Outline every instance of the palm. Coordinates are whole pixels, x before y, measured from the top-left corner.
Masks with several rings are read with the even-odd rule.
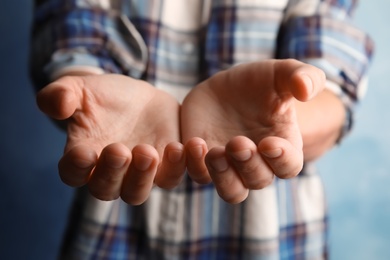
[[[178,118],[179,105],[173,98],[142,81],[138,81],[127,77],[115,75],[106,75],[86,78],[83,87],[75,90],[78,101],[80,100],[75,112],[68,120],[68,138],[66,150],[70,149],[77,145],[85,145],[94,148],[98,154],[106,145],[113,143],[122,143],[131,149],[136,145],[141,143],[153,145],[161,155],[164,147],[171,141],[179,141]]]
[[[182,128],[184,140],[197,136],[205,139],[209,147],[224,145],[233,137],[239,135],[246,136],[256,143],[268,136],[276,136],[286,139],[301,150],[302,142],[293,104],[293,95],[284,88],[276,88],[277,84],[274,69],[270,64],[260,63],[242,65],[225,72],[220,73],[196,87],[187,98],[182,109]]]
[[[66,119],[68,137],[64,154],[59,163],[59,171],[62,180],[70,186],[81,186],[87,184],[91,193],[96,197],[105,200],[117,199],[120,195],[126,202],[133,204],[140,204],[147,198],[155,180],[159,186],[170,187],[175,186],[180,181],[185,165],[179,132],[179,104],[174,98],[144,82],[123,76],[115,75],[96,75],[79,77],[64,77],[44,88],[38,95],[37,100],[41,109],[50,116],[57,119]],[[177,163],[173,164],[165,159],[170,152],[177,156]]]
[[[299,62],[295,60],[268,60],[240,65],[219,73],[213,76],[193,89],[183,102],[181,116],[182,137],[188,151],[187,163],[190,176],[195,180],[206,180],[211,178],[220,196],[228,202],[237,203],[246,198],[250,189],[260,189],[270,185],[275,175],[281,178],[290,178],[296,176],[303,167],[303,142],[296,114],[295,100],[308,101],[322,89],[324,84],[324,76],[323,72],[314,67]],[[203,147],[203,157],[190,155],[197,154],[196,147]]]

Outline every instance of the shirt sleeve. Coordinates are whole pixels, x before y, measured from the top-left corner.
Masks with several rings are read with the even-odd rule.
[[[88,71],[125,74],[139,79],[145,71],[147,60],[146,46],[141,36],[127,17],[121,13],[119,5],[120,1],[94,0],[36,0],[34,12],[30,56],[30,72],[34,84],[39,90],[63,71],[77,69]]]
[[[353,1],[316,0],[311,1],[303,0],[291,0],[288,5],[285,11],[285,17],[278,38],[277,57],[282,59],[289,58],[294,58],[313,65],[320,68],[326,73],[327,79],[327,88],[337,94],[341,99],[346,109],[347,115],[345,125],[340,137],[349,132],[353,124],[353,115],[355,105],[362,97],[365,91],[366,85],[366,78],[367,72],[373,52],[373,43],[370,37],[364,32],[355,27],[352,22],[351,16],[357,1]]]

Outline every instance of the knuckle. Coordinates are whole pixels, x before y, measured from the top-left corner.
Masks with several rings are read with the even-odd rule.
[[[303,166],[301,165],[303,164],[295,164],[297,165],[290,166],[286,166],[281,168],[277,171],[275,173],[279,178],[283,179],[287,179],[295,177],[301,172]]]
[[[237,163],[236,161],[235,166],[238,172],[240,172],[240,174],[245,176],[248,175],[253,175],[253,174],[258,172],[259,168],[259,164],[253,162],[247,161],[249,162]]]
[[[243,181],[245,186],[249,189],[257,190],[260,189],[264,188],[272,183],[274,178],[274,174],[273,173],[269,168],[259,164],[247,164],[239,170],[240,175]]]
[[[274,174],[280,178],[283,179],[287,179],[295,177],[300,173],[303,167],[303,160],[299,160],[291,159],[291,158],[287,156],[283,156],[278,159],[274,161],[270,165]]]
[[[257,178],[247,181],[245,184],[248,189],[255,190],[259,190],[271,185],[274,179],[274,175],[273,173],[269,174],[263,173]]]

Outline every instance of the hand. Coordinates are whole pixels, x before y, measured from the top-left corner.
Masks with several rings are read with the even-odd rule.
[[[295,107],[296,100],[303,101],[308,101],[321,92],[325,84],[325,77],[322,71],[312,66],[293,60],[269,60],[260,62],[239,65],[217,74],[194,88],[183,102],[181,116],[182,137],[187,153],[187,166],[191,178],[200,183],[207,183],[212,179],[220,196],[225,200],[232,203],[242,202],[247,196],[250,189],[261,189],[273,182],[274,174],[280,178],[290,178],[296,176],[302,169],[304,160],[302,150],[303,144]]]
[[[61,179],[68,185],[77,187],[87,184],[92,195],[99,199],[106,200],[112,200],[121,196],[124,201],[131,204],[140,204],[146,200],[153,185],[153,180],[158,185],[165,188],[172,188],[180,182],[185,168],[185,158],[184,149],[180,142],[179,123],[179,104],[175,99],[166,93],[155,88],[145,82],[118,75],[91,75],[89,76],[71,76],[63,77],[44,88],[37,94],[37,103],[42,111],[55,119],[67,121],[67,141],[64,154],[59,163],[59,171]]]

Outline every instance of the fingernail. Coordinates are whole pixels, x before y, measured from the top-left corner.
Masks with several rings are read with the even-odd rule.
[[[252,151],[250,150],[244,150],[236,152],[235,152],[231,154],[234,159],[238,161],[245,161],[249,160],[252,156]]]
[[[190,149],[190,152],[193,157],[198,159],[202,157],[203,155],[203,147],[200,145],[192,147],[192,149]]]
[[[107,154],[105,159],[107,163],[108,163],[110,167],[117,169],[122,168],[125,164],[127,160],[127,158],[122,156],[108,155]]]
[[[140,154],[134,154],[134,159],[133,157],[135,167],[139,170],[141,171],[145,171],[150,168],[151,165],[153,161],[153,158],[151,157]]]
[[[301,78],[305,85],[306,86],[308,87],[308,94],[310,100],[314,94],[313,91],[314,93],[314,87],[313,83],[311,79],[308,75],[304,74],[301,77]]]
[[[217,158],[210,161],[210,165],[215,171],[219,172],[223,172],[227,170],[228,169],[228,165],[227,161],[225,157],[219,157],[221,158]]]
[[[277,149],[273,149],[262,151],[261,150],[261,154],[262,154],[267,157],[273,159],[274,159],[282,155],[282,151],[283,152],[281,148],[275,148]]]
[[[176,163],[180,161],[182,159],[183,153],[181,150],[170,150],[168,153],[168,158],[171,163]]]

